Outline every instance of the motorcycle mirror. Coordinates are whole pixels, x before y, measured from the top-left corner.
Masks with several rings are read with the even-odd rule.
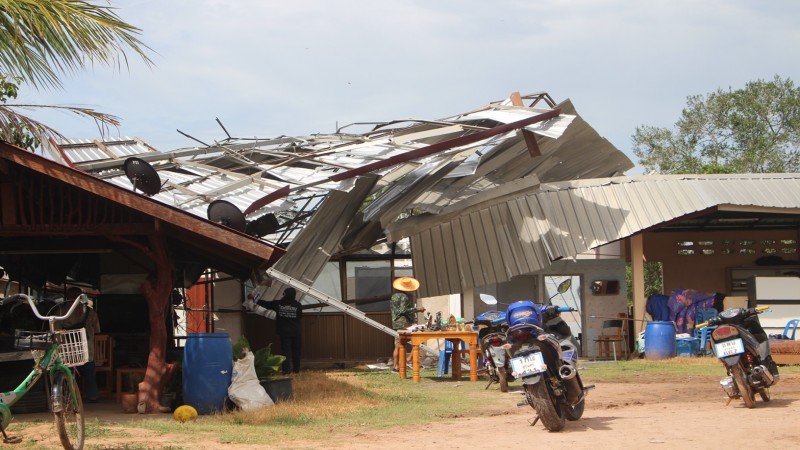
[[[495,305],[498,303],[496,299],[496,298],[491,295],[482,293],[479,296],[482,302],[483,302],[488,305]]]
[[[557,291],[560,295],[568,291],[571,287],[571,278],[569,278],[561,282],[558,286]]]

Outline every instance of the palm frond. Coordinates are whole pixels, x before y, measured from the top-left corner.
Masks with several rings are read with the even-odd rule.
[[[66,139],[60,132],[28,116],[17,111],[19,110],[54,109],[85,118],[91,118],[95,123],[101,136],[107,135],[110,126],[120,126],[119,118],[113,115],[99,112],[89,108],[70,106],[13,104],[0,105],[0,140],[20,145],[21,134],[28,134],[39,142]]]
[[[100,6],[77,0],[0,0],[0,71],[23,77],[36,87],[48,86],[61,87],[59,75],[74,72],[97,63],[119,67],[128,65],[126,50],[133,50],[149,66],[153,64],[147,53],[152,50],[137,37],[142,33],[140,29],[123,21],[115,12],[116,7]]]

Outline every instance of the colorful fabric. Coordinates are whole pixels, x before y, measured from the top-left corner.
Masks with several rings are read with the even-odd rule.
[[[652,317],[653,321],[670,321],[670,311],[668,306],[669,296],[661,294],[653,294],[647,299],[646,306],[646,312]]]
[[[695,320],[697,315],[697,311],[712,308],[716,297],[716,293],[701,292],[691,289],[678,288],[672,292],[669,298],[668,303],[670,314],[670,320],[676,323],[677,334],[686,333],[692,333],[695,327]]]

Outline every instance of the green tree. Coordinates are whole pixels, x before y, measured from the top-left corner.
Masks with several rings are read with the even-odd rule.
[[[725,91],[721,89],[705,96],[695,95],[687,98],[687,104],[673,130],[651,126],[638,126],[632,140],[634,153],[645,170],[655,170],[661,173],[764,173],[797,172],[800,168],[800,89],[795,87],[791,80],[777,76],[771,81],[749,81],[743,89]]]
[[[60,76],[100,64],[120,67],[128,63],[126,50],[131,50],[149,64],[153,64],[147,54],[150,49],[137,38],[141,30],[122,21],[111,6],[98,6],[85,1],[71,0],[0,0],[0,104],[0,139],[30,148],[43,139],[62,137],[58,132],[20,112],[37,108],[57,108],[95,120],[99,127],[116,126],[120,123],[116,117],[86,108],[11,104],[7,101],[16,97],[20,83],[24,80],[36,88],[62,86]]]

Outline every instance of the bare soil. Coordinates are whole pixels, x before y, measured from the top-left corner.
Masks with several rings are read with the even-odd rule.
[[[679,384],[657,380],[634,383],[599,383],[589,394],[583,419],[568,423],[561,432],[549,432],[539,423],[530,427],[536,413],[529,407],[515,407],[522,397],[519,391],[499,394],[509,396],[508,407],[495,407],[476,417],[457,417],[417,428],[400,427],[390,430],[362,433],[349,437],[348,442],[341,445],[327,444],[316,448],[376,449],[383,448],[472,449],[481,446],[494,449],[513,448],[639,449],[656,447],[665,449],[708,448],[795,448],[798,438],[797,421],[800,416],[800,375],[782,378],[771,390],[772,401],[764,404],[757,395],[756,408],[748,410],[740,399],[729,404],[716,379],[688,378]]]
[[[783,375],[779,383],[771,389],[772,400],[764,404],[757,395],[756,409],[747,409],[741,400],[735,400],[729,404],[718,384],[719,378],[703,377],[688,377],[678,380],[652,379],[642,382],[601,382],[590,392],[583,419],[568,423],[562,432],[549,432],[539,423],[531,427],[535,413],[529,406],[517,407],[516,403],[523,400],[519,386],[512,385],[512,391],[504,394],[491,387],[488,393],[497,396],[501,401],[491,401],[485,410],[478,414],[444,418],[437,422],[419,426],[401,426],[380,430],[332,430],[328,436],[316,436],[307,440],[278,443],[276,449],[412,449],[537,448],[618,449],[665,448],[795,448],[798,439],[797,420],[800,415],[800,374]],[[240,449],[271,448],[263,446],[224,444],[196,435],[188,443],[185,436],[173,436],[132,428],[125,430],[124,444],[131,448],[145,448]],[[87,439],[87,448],[112,449],[121,442],[113,436],[96,436]],[[90,418],[93,411],[107,420],[142,419],[136,415],[111,416],[100,409],[87,409]],[[35,433],[40,426],[43,435],[47,435],[46,428],[53,424],[47,415],[45,423],[24,429],[25,434]],[[51,441],[40,441],[45,446],[58,446],[57,440]],[[31,421],[33,415],[20,415],[17,420]],[[437,387],[423,382],[418,386],[422,389]],[[0,444],[3,449],[10,447]]]

